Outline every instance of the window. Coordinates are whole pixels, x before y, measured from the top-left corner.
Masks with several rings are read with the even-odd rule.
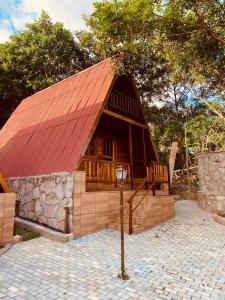
[[[90,142],[86,151],[85,155],[90,156],[95,156],[96,154],[96,143],[94,138],[92,138]]]
[[[104,139],[103,150],[103,157],[107,159],[112,160],[113,156],[113,139],[107,138],[108,139]]]

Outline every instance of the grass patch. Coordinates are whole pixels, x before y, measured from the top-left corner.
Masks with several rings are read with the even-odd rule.
[[[32,239],[37,238],[41,235],[40,234],[36,232],[30,231],[24,228],[17,226],[15,228],[15,234],[18,235],[22,236],[24,241],[27,241]]]

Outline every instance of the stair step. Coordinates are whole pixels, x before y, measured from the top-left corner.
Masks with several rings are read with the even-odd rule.
[[[132,229],[133,233],[138,233],[144,230],[144,226],[138,224],[136,225],[132,225]],[[108,227],[109,229],[119,231],[120,229],[120,223],[110,223]],[[129,231],[129,225],[124,225],[124,232],[128,233]]]

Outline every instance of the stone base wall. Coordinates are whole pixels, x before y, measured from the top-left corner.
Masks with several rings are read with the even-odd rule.
[[[209,193],[198,193],[198,205],[203,209],[209,212],[215,213],[223,211],[224,213],[225,211],[225,194],[219,194],[217,191]]]
[[[120,191],[112,191],[86,192],[86,179],[85,172],[81,171],[77,171],[72,173],[60,173],[43,176],[39,176],[22,178],[10,178],[8,181],[12,191],[16,192],[16,198],[19,204],[18,215],[23,218],[61,231],[65,231],[65,207],[70,207],[69,224],[69,228],[75,238],[103,229],[108,228],[110,224],[116,220],[119,215],[120,201]],[[152,191],[148,191],[148,200],[144,202],[150,203],[151,209],[149,209],[149,218],[143,228],[145,229],[160,223],[171,217],[175,214],[173,197],[168,195],[169,189],[168,185],[164,184],[160,190],[155,191],[155,196],[152,195]],[[134,191],[124,191],[124,204],[133,195]],[[145,209],[140,207],[135,220],[139,222],[143,218],[139,214],[145,213]],[[135,200],[139,202],[140,196]]]
[[[58,173],[52,175],[18,178],[10,178],[8,181],[12,192],[16,193],[16,200],[18,200],[19,206],[19,216],[38,223],[43,224],[58,230],[64,231],[65,207],[71,207],[72,203],[74,187],[74,173]]]
[[[0,193],[0,246],[3,246],[8,243],[12,241],[13,237],[14,222],[15,210],[15,205],[16,195],[13,193]]]
[[[187,191],[184,191],[180,192],[180,198],[183,200],[190,200],[197,201],[198,199],[198,193],[196,192]]]
[[[225,211],[225,150],[220,152],[202,153],[198,155],[198,166],[199,184],[198,201],[198,205],[203,209],[209,212],[215,213],[219,211]]]
[[[198,164],[199,186],[199,190],[203,193],[210,192],[212,193],[214,191],[218,193],[223,194],[225,195],[225,151],[221,151],[223,152],[218,152],[202,153],[198,155]]]

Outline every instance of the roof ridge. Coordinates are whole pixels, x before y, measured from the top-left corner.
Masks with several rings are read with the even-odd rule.
[[[63,82],[84,72],[88,71],[93,68],[101,64],[106,62],[107,61],[112,60],[112,58],[110,57],[108,58],[103,60],[91,66],[76,73],[68,77],[53,84],[39,91],[38,91],[22,100],[22,102],[23,102],[36,95],[53,87],[58,84]]]

